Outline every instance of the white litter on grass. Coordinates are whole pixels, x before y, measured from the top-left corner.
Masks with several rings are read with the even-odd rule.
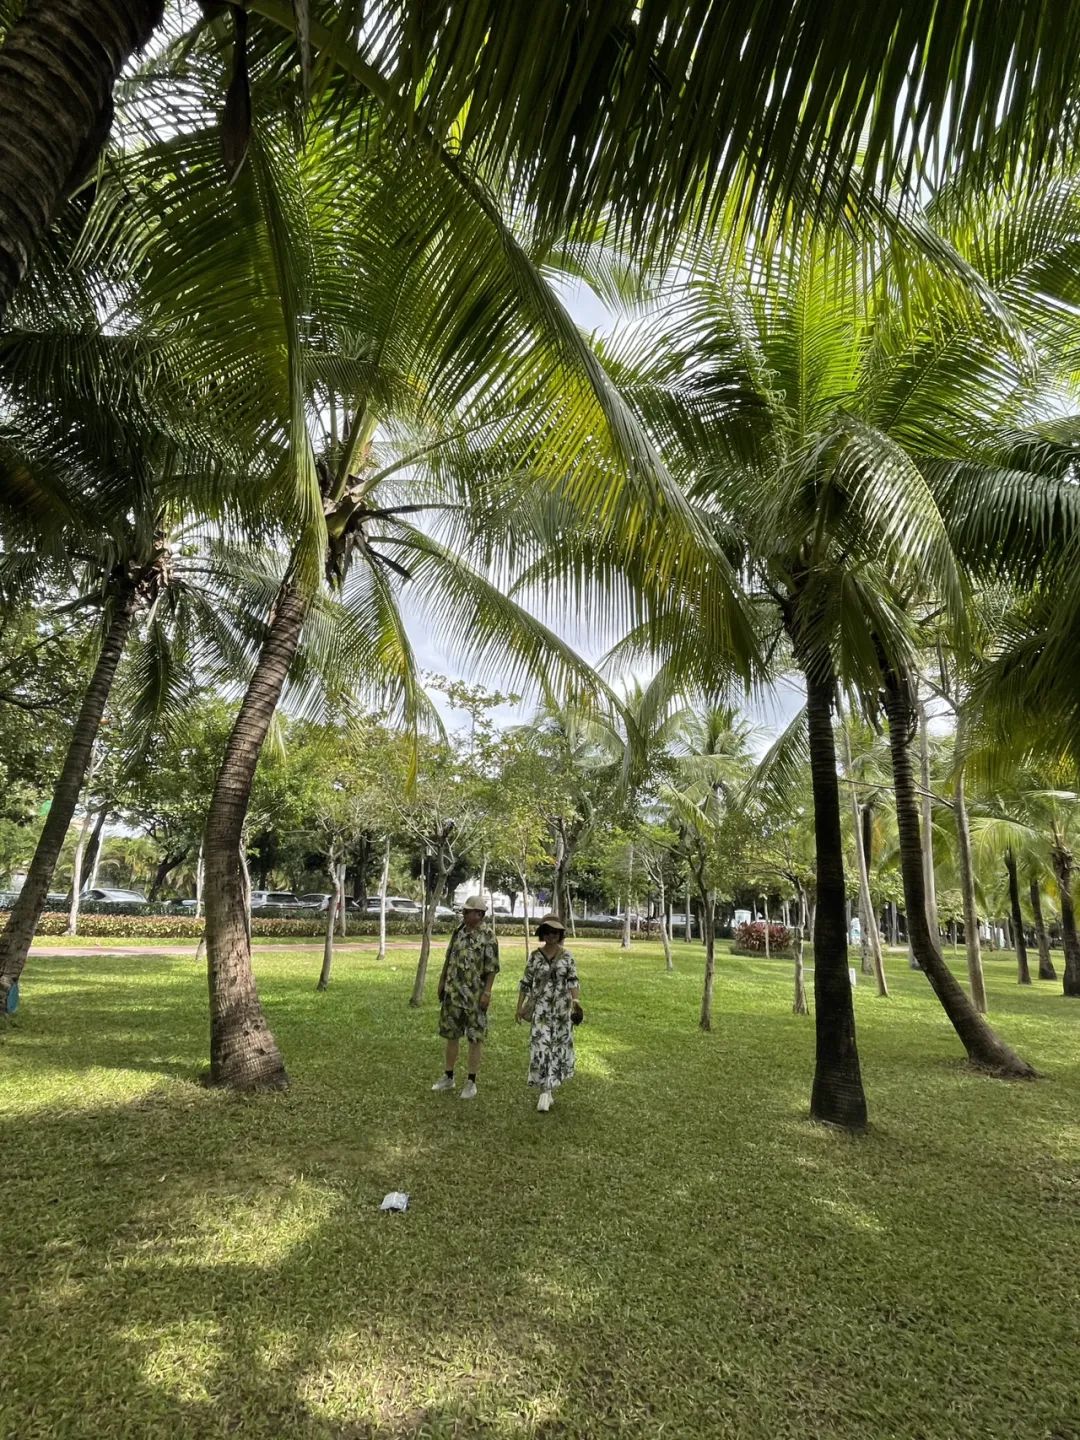
[[[408,1209],[409,1198],[408,1194],[403,1192],[390,1192],[384,1197],[380,1209],[384,1211],[404,1211]]]

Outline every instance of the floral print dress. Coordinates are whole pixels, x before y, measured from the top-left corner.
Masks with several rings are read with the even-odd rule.
[[[524,976],[519,987],[524,1001],[531,998],[533,1006],[530,1040],[530,1064],[527,1083],[544,1091],[553,1091],[574,1075],[575,1053],[570,988],[577,988],[579,983],[574,958],[569,951],[562,949],[550,960],[540,947],[529,955]]]

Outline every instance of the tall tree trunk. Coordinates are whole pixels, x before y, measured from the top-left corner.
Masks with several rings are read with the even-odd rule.
[[[209,807],[204,840],[206,934],[211,1030],[210,1083],[243,1091],[286,1087],[288,1082],[283,1060],[260,1005],[251,965],[249,894],[243,850],[243,834],[251,789],[259,756],[299,644],[308,608],[305,597],[287,579],[278,592],[260,654],[226,748]]]
[[[1057,975],[1051,954],[1049,936],[1046,929],[1042,905],[1041,888],[1038,879],[1031,879],[1030,884],[1030,895],[1034,926],[1039,956],[1038,979],[1056,981]]]
[[[979,1014],[987,1013],[987,998],[981,958],[981,949],[976,901],[973,859],[965,792],[964,769],[962,760],[957,771],[954,787],[954,808],[958,842],[958,850],[969,983],[973,1005]],[[958,721],[957,750],[961,744],[962,720]]]
[[[387,951],[387,902],[391,853],[391,839],[388,834],[385,840],[383,860],[380,878],[380,886],[379,897],[380,902],[379,915],[379,945],[376,959],[381,960],[385,959]]]
[[[927,921],[930,932],[936,946],[940,945],[940,930],[937,904],[932,821],[932,807],[928,720],[925,704],[920,701],[918,707],[922,796],[922,816],[923,832],[922,861],[924,869],[924,887]]]
[[[814,807],[815,843],[817,880],[814,932],[814,965],[816,1064],[811,1101],[811,1116],[817,1120],[853,1131],[866,1126],[867,1112],[859,1064],[848,962],[846,900],[838,776],[832,717],[835,678],[829,658],[816,656],[803,667],[806,678],[809,745]]]
[[[486,876],[488,864],[488,855],[486,851],[483,856],[479,879],[479,885],[478,892],[482,898],[485,896],[486,884]]]
[[[685,890],[684,940],[688,943],[692,942],[693,934],[693,922],[691,902],[691,892],[689,879],[687,879]]]
[[[1008,879],[1012,932],[1018,967],[1018,983],[1024,985],[1032,985],[1022,918],[1016,858],[1011,846],[1006,849],[1004,858]]]
[[[771,960],[771,946],[769,930],[770,919],[767,895],[763,897],[764,933],[764,953],[767,960]]]
[[[76,936],[81,897],[83,866],[91,823],[91,812],[87,810],[81,826],[73,857],[73,865],[72,882],[69,903],[69,914],[66,929],[66,935]]]
[[[705,949],[705,969],[703,994],[700,1018],[700,1028],[705,1031],[711,1031],[712,1021],[715,969],[715,897],[711,890],[702,891],[703,905],[701,925]]]
[[[794,984],[793,1013],[797,1015],[807,1015],[809,1011],[805,987],[804,954],[804,940],[807,918],[807,907],[805,893],[800,884],[798,891],[797,904],[798,909],[794,943]]]
[[[42,913],[59,854],[71,823],[108,698],[132,623],[137,602],[137,589],[132,583],[117,598],[111,621],[76,719],[63,765],[24,884],[14,903],[0,939],[0,1016],[6,1011],[8,993],[22,973],[33,936]],[[11,43],[9,39],[0,51],[1,58]],[[0,70],[0,96],[3,92],[3,74]]]
[[[1066,997],[1080,997],[1080,940],[1077,931],[1072,889],[1073,856],[1060,837],[1056,837],[1051,853],[1052,862],[1059,888],[1062,938],[1064,958],[1063,992]]]
[[[852,782],[849,786],[855,841],[860,901],[861,939],[869,964],[869,972],[875,976],[878,998],[888,998],[888,987],[884,969],[882,950],[870,888],[868,856],[863,821],[863,811]],[[852,761],[849,735],[844,728],[845,767],[850,783],[852,768]]]
[[[162,0],[34,0],[7,33],[0,54],[0,290],[0,322],[40,242],[73,186],[88,172],[108,134],[112,117],[112,88],[127,59],[146,42],[162,19]]]
[[[436,908],[442,901],[448,870],[445,860],[440,852],[434,881],[425,912],[421,944],[413,990],[409,1002],[410,1008],[419,1008],[422,1003],[431,948]]]
[[[919,827],[919,807],[911,761],[910,746],[916,726],[912,688],[908,676],[883,663],[885,707],[889,725],[901,865],[910,942],[917,958],[965,1048],[972,1065],[1001,1077],[1032,1077],[1035,1071],[1002,1041],[974,1006],[946,964],[939,949],[937,935],[931,932],[923,888],[925,873]]]

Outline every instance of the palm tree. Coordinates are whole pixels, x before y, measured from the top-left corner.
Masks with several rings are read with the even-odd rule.
[[[705,946],[705,972],[699,1023],[702,1030],[711,1031],[715,980],[716,895],[716,848],[726,819],[738,808],[739,796],[748,776],[751,728],[729,705],[687,706],[673,717],[671,744],[674,760],[674,777],[660,789],[660,798],[671,808],[702,907],[702,934]],[[670,685],[670,673],[661,670],[660,683]]]
[[[985,170],[1036,173],[1068,144],[1076,78],[1071,60],[1080,27],[1075,0],[1048,0],[1009,9],[912,0],[885,16],[870,8],[842,24],[815,0],[794,0],[782,12],[709,0],[685,6],[666,0],[603,0],[583,12],[575,0],[554,0],[538,15],[509,0],[461,0],[449,11],[407,0],[385,0],[365,8],[362,25],[348,8],[257,0],[247,9],[234,8],[224,132],[230,172],[243,161],[252,112],[245,50],[300,61],[306,84],[318,73],[320,98],[347,108],[373,97],[402,134],[457,165],[441,147],[454,134],[467,165],[507,181],[549,221],[618,205],[626,232],[643,244],[653,216],[673,234],[684,218],[711,221],[724,196],[739,192],[750,203],[837,211],[857,196],[871,202],[923,152],[922,137],[933,133],[952,162],[975,155]],[[0,215],[0,317],[49,225],[94,162],[111,126],[113,85],[133,54],[151,39],[164,17],[160,0],[43,0],[28,9],[6,6],[6,35],[0,51]],[[216,13],[194,24],[223,26]]]

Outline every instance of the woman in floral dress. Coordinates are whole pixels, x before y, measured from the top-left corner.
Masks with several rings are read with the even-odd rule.
[[[529,1085],[541,1089],[537,1110],[547,1113],[552,1107],[554,1090],[573,1076],[575,1067],[573,1019],[579,996],[579,981],[573,956],[562,945],[566,927],[556,915],[547,915],[541,921],[536,932],[540,945],[530,954],[519,990],[517,1021],[531,1017]]]

